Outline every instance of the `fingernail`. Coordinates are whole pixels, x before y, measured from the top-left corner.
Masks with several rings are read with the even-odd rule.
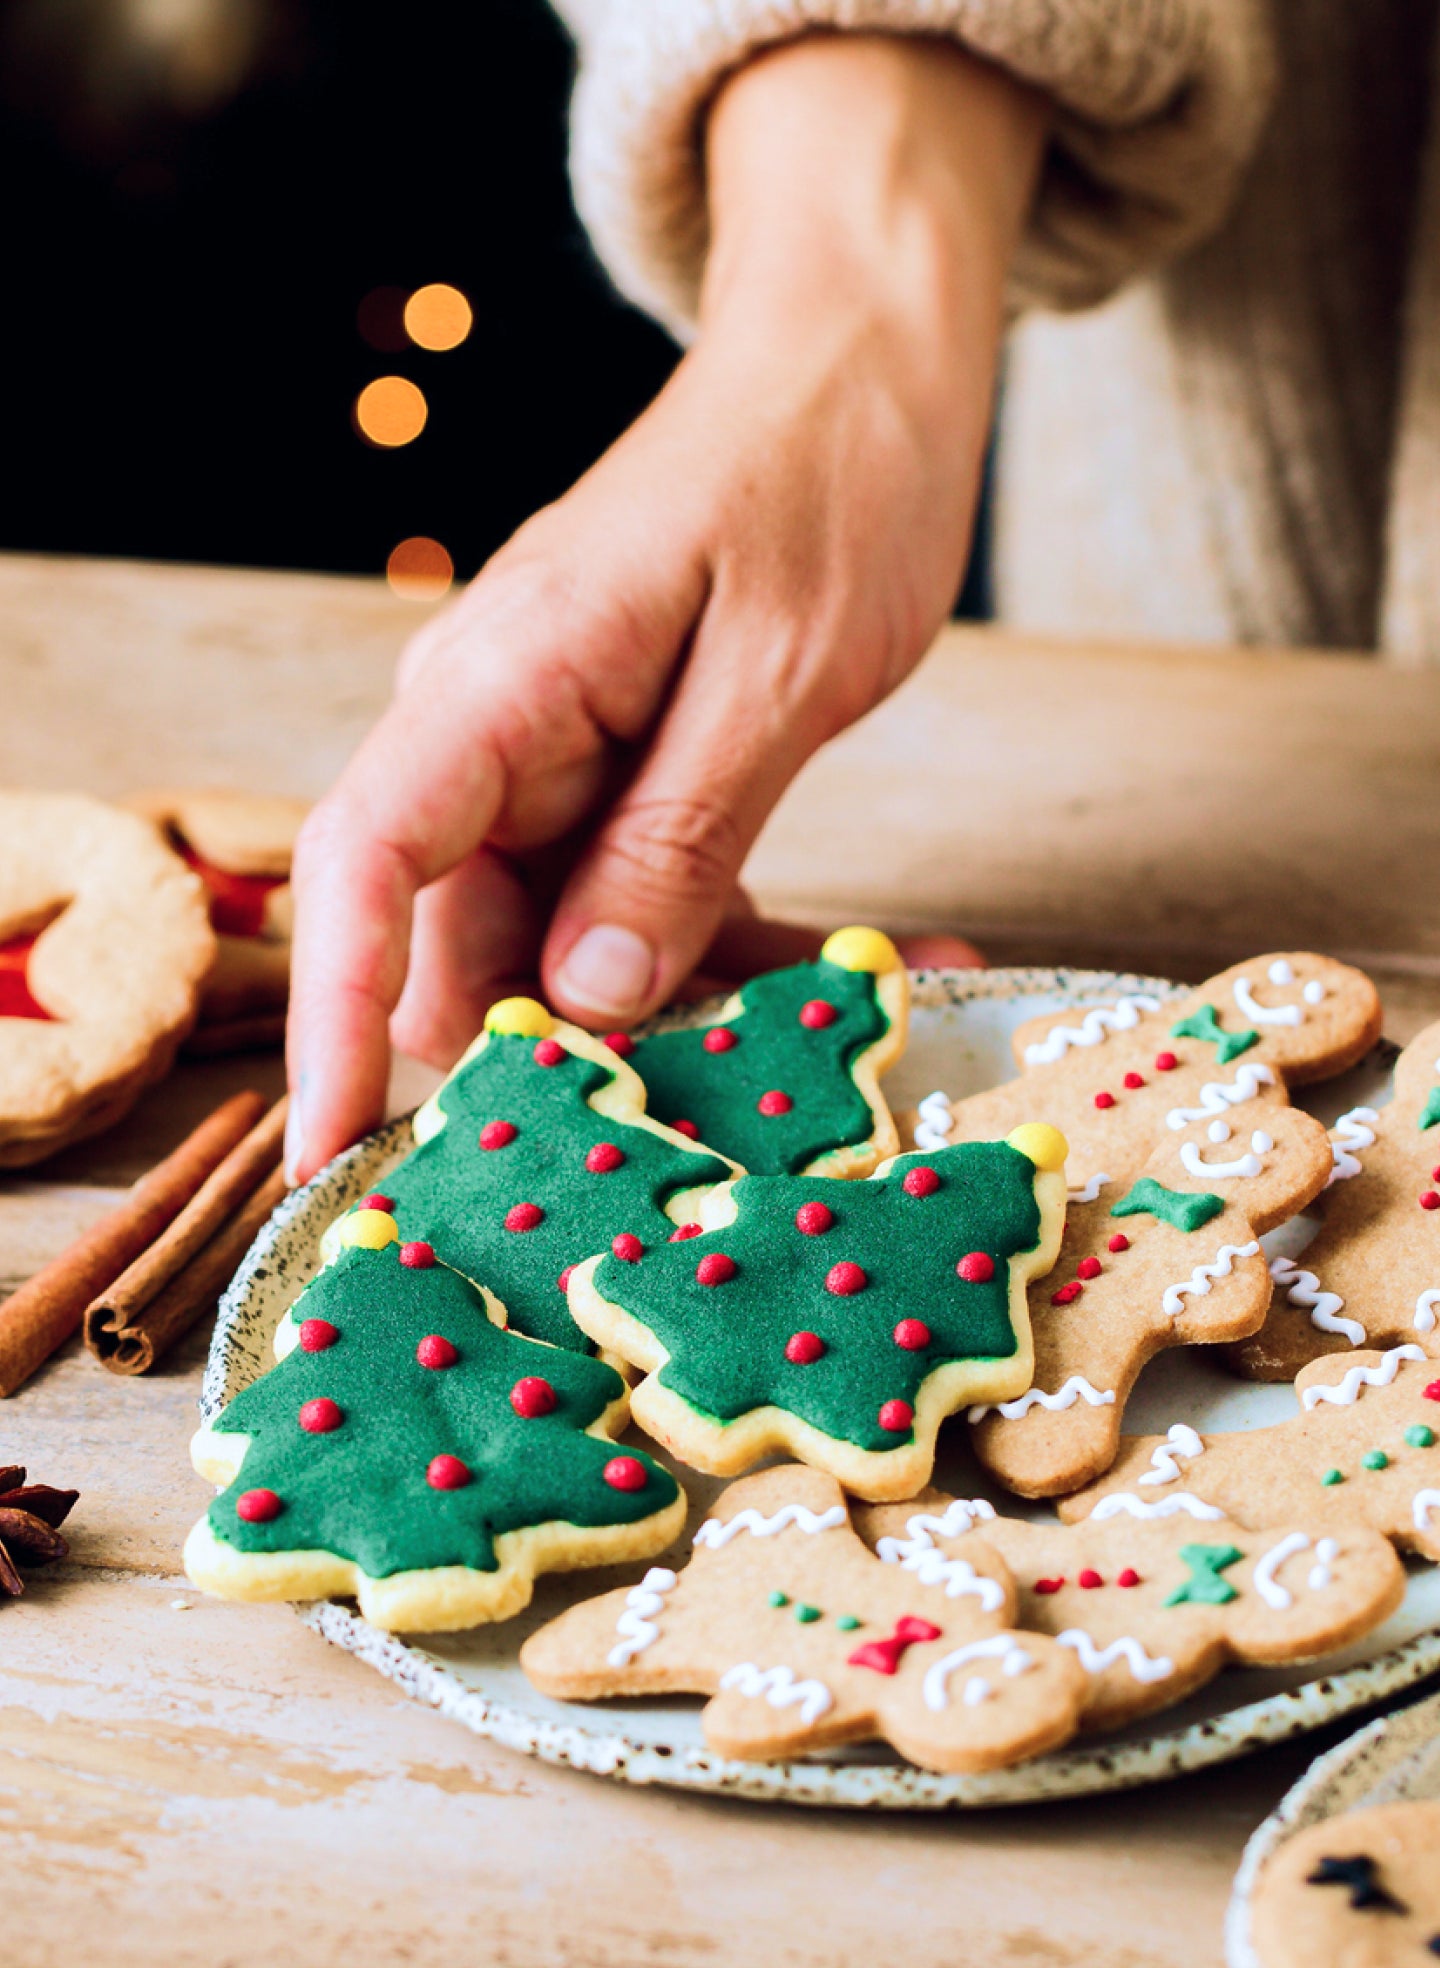
[[[292,1188],[298,1185],[299,1178],[298,1171],[304,1157],[304,1142],[297,1089],[291,1094],[286,1119],[283,1157],[286,1183]]]
[[[637,933],[620,926],[599,923],[586,930],[569,951],[558,971],[557,982],[565,997],[600,1015],[622,1017],[635,1011],[645,1000],[655,968],[655,956],[648,942]]]

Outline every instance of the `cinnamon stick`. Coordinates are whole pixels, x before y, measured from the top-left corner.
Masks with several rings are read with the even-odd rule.
[[[212,1310],[252,1241],[288,1189],[283,1169],[277,1166],[240,1210],[126,1326],[103,1334],[102,1364],[120,1376],[146,1372],[205,1313]]]
[[[81,1322],[87,1303],[106,1287],[163,1231],[266,1109],[263,1095],[249,1090],[231,1097],[205,1119],[177,1149],[135,1183],[123,1201],[84,1233],[74,1244],[20,1287],[0,1307],[0,1398],[15,1393]]]
[[[287,1101],[283,1097],[270,1108],[214,1170],[160,1236],[88,1304],[84,1319],[85,1344],[104,1364],[111,1364],[122,1335],[130,1334],[152,1302],[189,1266],[194,1258],[220,1234],[276,1166],[281,1157]],[[126,1345],[127,1359],[134,1349]]]

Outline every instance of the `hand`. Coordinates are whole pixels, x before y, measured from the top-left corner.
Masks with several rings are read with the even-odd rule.
[[[713,230],[698,343],[652,406],[571,492],[523,526],[461,597],[417,633],[401,659],[394,702],[303,830],[293,874],[297,905],[289,1047],[293,1099],[286,1168],[299,1181],[382,1117],[390,1040],[442,1066],[459,1056],[493,999],[533,975],[560,1012],[599,1029],[627,1025],[676,994],[731,916],[731,948],[758,948],[735,887],[744,857],[779,795],[809,755],[903,680],[948,614],[963,568],[989,417],[1004,271],[1038,161],[1042,113],[1028,91],[947,44],[852,36],[802,40],[748,66],[722,92],[707,130]]]

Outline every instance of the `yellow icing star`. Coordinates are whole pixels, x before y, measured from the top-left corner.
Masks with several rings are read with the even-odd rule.
[[[517,996],[498,1001],[491,1006],[485,1017],[485,1029],[495,1034],[540,1038],[550,1035],[554,1025],[553,1017],[542,1004],[530,998]]]
[[[382,1249],[400,1239],[396,1219],[387,1212],[368,1208],[358,1210],[342,1220],[338,1234],[341,1244],[375,1251]]]
[[[900,967],[900,956],[891,940],[882,932],[868,927],[850,926],[835,931],[822,946],[821,957],[837,966],[853,971],[866,971],[878,974]]]
[[[1030,1122],[1018,1126],[1007,1137],[1008,1144],[1026,1156],[1042,1171],[1063,1171],[1068,1151],[1068,1140],[1058,1129],[1046,1123]]]

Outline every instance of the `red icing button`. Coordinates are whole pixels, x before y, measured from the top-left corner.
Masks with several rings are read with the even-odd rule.
[[[1440,1194],[1433,1190],[1429,1190],[1422,1194],[1419,1199],[1420,1206],[1427,1210],[1434,1210],[1440,1207]]]
[[[518,1130],[511,1122],[504,1120],[492,1120],[484,1125],[480,1131],[479,1142],[482,1149],[489,1151],[501,1149],[508,1145],[516,1138]]]
[[[613,1032],[605,1036],[604,1042],[608,1048],[621,1057],[627,1057],[633,1052],[635,1043],[629,1035],[623,1032]]]
[[[1133,1070],[1125,1073],[1123,1080],[1123,1084],[1126,1089],[1133,1090],[1143,1088],[1146,1083],[1142,1075]]]
[[[825,1287],[831,1294],[846,1296],[853,1295],[865,1289],[869,1281],[866,1273],[861,1266],[851,1261],[839,1261],[829,1269],[825,1279]]]
[[[715,1286],[730,1281],[736,1274],[737,1266],[732,1258],[722,1252],[711,1252],[702,1258],[696,1268],[696,1281],[703,1286]]]
[[[688,1139],[695,1140],[699,1139],[700,1130],[694,1122],[687,1119],[677,1119],[669,1124],[673,1131]]]
[[[1132,1568],[1126,1567],[1118,1576],[1116,1582],[1120,1588],[1133,1588],[1141,1583],[1140,1575]]]
[[[394,1207],[393,1199],[377,1192],[373,1192],[363,1197],[357,1207],[361,1210],[371,1210],[386,1213],[392,1212]]]
[[[330,1322],[319,1318],[306,1318],[299,1326],[299,1343],[302,1349],[311,1353],[322,1351],[334,1344],[340,1336],[339,1329]]]
[[[1423,1397],[1429,1400],[1440,1402],[1440,1378],[1428,1384],[1423,1390]]]
[[[1103,1578],[1099,1572],[1091,1568],[1085,1568],[1078,1574],[1078,1585],[1084,1589],[1093,1589],[1103,1586],[1104,1582]]]
[[[1099,1259],[1094,1256],[1087,1256],[1078,1263],[1076,1269],[1078,1277],[1083,1280],[1090,1280],[1100,1275],[1103,1268]]]
[[[837,1008],[827,1000],[813,999],[803,1005],[799,1013],[799,1021],[803,1027],[813,1030],[825,1029],[833,1024],[839,1015]]]
[[[798,1331],[790,1336],[785,1345],[785,1358],[795,1364],[809,1365],[822,1357],[826,1351],[825,1343],[818,1334],[808,1331]]]
[[[1107,1248],[1113,1253],[1121,1253],[1130,1247],[1129,1238],[1123,1233],[1116,1233],[1108,1241]]]
[[[702,1041],[703,1048],[709,1053],[722,1053],[733,1049],[739,1042],[737,1034],[727,1026],[717,1026],[707,1031]]]
[[[534,1048],[533,1057],[536,1063],[543,1067],[552,1067],[558,1065],[565,1057],[565,1048],[554,1038],[547,1038],[539,1041]]]
[[[458,1349],[446,1338],[436,1333],[422,1338],[416,1347],[416,1357],[419,1364],[428,1369],[439,1370],[453,1366],[459,1359]]]
[[[915,1318],[907,1318],[900,1321],[894,1328],[893,1337],[896,1344],[905,1350],[920,1350],[929,1345],[932,1337],[930,1330],[924,1322]]]
[[[436,1490],[453,1490],[465,1487],[471,1482],[471,1471],[460,1458],[449,1454],[439,1454],[432,1459],[427,1468],[427,1483]]]
[[[624,1492],[635,1492],[645,1488],[648,1480],[644,1465],[634,1456],[618,1456],[607,1462],[602,1473],[604,1481],[611,1487]]]
[[[784,1115],[792,1110],[794,1103],[791,1097],[781,1090],[775,1089],[763,1093],[757,1102],[757,1110],[763,1115],[770,1117]]]
[[[1094,1107],[1102,1110],[1111,1108],[1116,1104],[1115,1097],[1110,1092],[1101,1090],[1094,1095]]]
[[[989,1281],[994,1277],[995,1267],[993,1259],[985,1252],[976,1251],[966,1254],[956,1265],[957,1274],[963,1281],[979,1283]]]
[[[611,1247],[612,1253],[617,1259],[629,1263],[639,1262],[644,1253],[644,1247],[642,1241],[632,1233],[621,1232],[613,1239]]]
[[[281,1513],[282,1503],[278,1495],[270,1489],[258,1488],[243,1492],[236,1501],[236,1514],[243,1521],[250,1523],[263,1523],[271,1521]]]
[[[1082,1282],[1076,1280],[1066,1283],[1050,1295],[1052,1304],[1063,1305],[1071,1303],[1082,1295],[1084,1287]]]
[[[1163,1051],[1156,1055],[1154,1063],[1157,1070],[1165,1072],[1175,1069],[1178,1065],[1178,1058],[1173,1052]]]
[[[688,1240],[703,1233],[703,1226],[698,1223],[688,1223],[680,1226],[671,1233],[667,1241],[671,1242]]]
[[[567,1291],[568,1283],[577,1266],[572,1264],[564,1267],[557,1280],[558,1288],[563,1292]]]
[[[533,1230],[544,1220],[545,1213],[541,1207],[534,1203],[524,1202],[512,1206],[505,1214],[504,1225],[508,1231],[521,1233]]]
[[[824,1202],[812,1201],[801,1205],[797,1211],[795,1219],[796,1226],[804,1235],[813,1236],[824,1234],[833,1226],[834,1218],[832,1210]]]
[[[926,1165],[917,1165],[907,1171],[902,1180],[903,1191],[912,1197],[925,1198],[936,1192],[940,1185],[939,1175],[934,1169]]]
[[[510,1403],[516,1414],[523,1418],[539,1418],[555,1410],[557,1397],[550,1383],[540,1376],[524,1376],[516,1382],[510,1392]]]
[[[341,1425],[344,1416],[337,1403],[327,1397],[316,1397],[306,1402],[301,1406],[298,1417],[301,1428],[307,1432],[316,1433],[330,1432]]]
[[[1033,1589],[1037,1594],[1047,1596],[1057,1592],[1065,1585],[1065,1580],[1062,1576],[1054,1578],[1042,1578],[1036,1580]]]
[[[433,1246],[427,1242],[418,1240],[400,1244],[398,1253],[401,1264],[407,1268],[424,1269],[433,1267],[436,1261]]]
[[[588,1171],[594,1173],[611,1173],[623,1165],[626,1159],[624,1152],[617,1145],[607,1142],[594,1145],[585,1155],[585,1166]]]
[[[882,1404],[878,1414],[879,1426],[887,1432],[899,1433],[910,1430],[913,1425],[913,1409],[909,1403],[900,1399],[891,1399]]]

